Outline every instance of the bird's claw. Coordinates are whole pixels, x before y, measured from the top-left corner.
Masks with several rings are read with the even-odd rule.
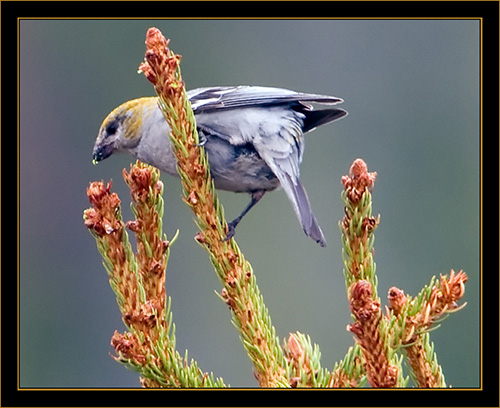
[[[199,139],[199,143],[194,146],[199,147],[204,147],[208,140],[206,136],[200,133],[198,135]]]
[[[235,227],[232,223],[228,223],[227,226],[227,232],[226,237],[222,239],[222,242],[226,242],[233,238],[235,234]]]

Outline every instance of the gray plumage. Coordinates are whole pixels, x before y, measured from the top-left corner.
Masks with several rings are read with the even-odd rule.
[[[342,99],[330,96],[303,93],[277,88],[241,86],[201,88],[187,92],[194,112],[201,143],[207,151],[212,176],[217,188],[236,192],[248,192],[253,199],[240,216],[230,223],[228,237],[234,236],[234,229],[244,215],[261,199],[265,192],[282,186],[290,201],[306,235],[310,237],[322,246],[327,245],[324,236],[314,215],[306,192],[299,179],[299,167],[304,153],[304,134],[318,127],[345,116],[347,112],[340,108],[314,109],[311,104],[332,105],[342,102]],[[128,151],[141,160],[176,176],[176,163],[169,146],[169,138],[164,136],[169,129],[158,108],[146,111],[144,115],[151,115],[151,126],[142,134],[137,143],[129,136],[125,142],[116,137],[112,144],[106,130],[112,120],[120,122],[118,114],[110,114],[103,124],[94,148],[94,161],[102,160],[115,151]],[[114,134],[119,133],[112,127]]]

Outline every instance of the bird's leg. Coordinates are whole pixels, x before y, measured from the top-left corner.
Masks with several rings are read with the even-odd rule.
[[[222,241],[227,241],[232,238],[235,234],[235,229],[243,217],[248,213],[250,209],[258,203],[265,194],[266,190],[258,190],[251,193],[251,200],[249,204],[245,208],[239,216],[232,221],[228,223],[228,232],[226,236]]]

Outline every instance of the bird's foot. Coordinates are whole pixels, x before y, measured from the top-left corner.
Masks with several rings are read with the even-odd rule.
[[[207,142],[207,137],[200,132],[199,132],[198,136],[199,140],[199,143],[194,146],[198,147],[204,147]]]
[[[233,225],[233,222],[231,222],[227,224],[227,232],[226,237],[221,240],[224,242],[228,241],[235,236],[235,229],[236,225]]]

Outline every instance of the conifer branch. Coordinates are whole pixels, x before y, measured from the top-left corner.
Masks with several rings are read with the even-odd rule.
[[[322,368],[320,363],[321,353],[317,344],[312,345],[310,337],[299,332],[294,333],[290,333],[287,343],[284,346],[285,357],[288,363],[287,368],[288,376],[290,379],[290,386],[293,388],[307,387],[322,388],[328,387],[328,382],[331,374],[326,370]]]
[[[354,335],[361,349],[368,380],[373,387],[401,387],[406,385],[407,379],[402,376],[401,358],[398,354],[402,348],[411,369],[411,374],[418,387],[446,387],[444,377],[428,333],[433,325],[446,314],[460,309],[456,302],[464,296],[464,285],[467,280],[465,273],[461,271],[457,274],[452,270],[449,277],[442,275],[439,282],[433,277],[430,283],[414,298],[404,295],[403,291],[394,287],[389,290],[389,305],[386,309],[386,314],[382,315],[380,299],[377,295],[377,281],[373,259],[373,233],[379,222],[379,217],[371,217],[371,193],[376,173],[369,173],[365,164],[360,158],[352,163],[349,176],[341,178],[345,189],[342,194],[345,206],[345,215],[340,225],[344,246],[343,253],[346,284],[351,311],[355,322],[347,327]]]
[[[363,358],[359,344],[357,342],[355,345],[350,347],[343,360],[335,364],[334,368],[330,376],[327,387],[331,388],[354,388],[363,386],[366,382],[366,374],[363,362]]]
[[[385,335],[387,331],[386,324],[382,314],[380,299],[377,295],[377,283],[373,258],[373,233],[379,222],[379,217],[371,217],[371,190],[376,177],[376,173],[369,173],[363,160],[357,158],[352,165],[348,176],[342,178],[344,189],[342,196],[345,206],[345,215],[340,225],[344,245],[343,254],[345,267],[344,272],[350,308],[355,322],[347,327],[354,335],[362,351],[367,378],[372,387],[382,388],[402,386],[405,381],[402,376],[402,371],[399,359],[393,353]]]
[[[85,225],[96,239],[97,246],[103,258],[112,288],[116,295],[123,321],[129,330],[124,333],[115,332],[110,342],[116,352],[115,360],[140,373],[142,386],[147,387],[224,387],[223,381],[201,371],[194,360],[188,362],[187,355],[183,359],[175,348],[175,328],[170,310],[170,298],[166,296],[164,283],[170,243],[162,233],[161,224],[163,209],[162,189],[163,185],[159,178],[159,171],[152,167],[138,162],[128,173],[124,170],[123,175],[130,188],[134,205],[133,209],[136,219],[125,224],[137,235],[137,256],[133,253],[121,215],[120,201],[116,193],[111,193],[111,183],[92,182],[86,192],[93,207],[84,212]]]
[[[428,285],[413,299],[410,295],[405,296],[403,291],[395,287],[390,288],[388,294],[389,306],[387,310],[387,318],[391,320],[394,316],[392,327],[392,347],[396,349],[402,346],[411,369],[411,375],[419,387],[431,388],[438,387],[446,387],[443,371],[437,360],[437,356],[434,352],[434,347],[430,339],[429,332],[436,323],[440,321],[450,313],[457,311],[465,306],[466,302],[459,307],[456,302],[462,298],[465,292],[464,284],[468,280],[466,275],[462,270],[456,274],[452,269],[449,277],[441,275],[439,282],[434,276]]]
[[[255,374],[262,387],[285,387],[289,386],[285,373],[283,352],[259,290],[250,264],[244,257],[233,238],[226,242],[227,224],[224,218],[223,209],[216,196],[207,158],[203,148],[199,143],[195,120],[180,72],[180,56],[172,52],[168,47],[168,42],[157,28],[150,28],[147,33],[145,58],[139,69],[154,86],[159,98],[159,106],[172,131],[170,136],[183,188],[184,200],[195,214],[200,231],[196,237],[197,242],[207,250],[217,275],[224,286],[220,296],[232,311],[234,325],[240,332],[243,344],[255,368]]]

